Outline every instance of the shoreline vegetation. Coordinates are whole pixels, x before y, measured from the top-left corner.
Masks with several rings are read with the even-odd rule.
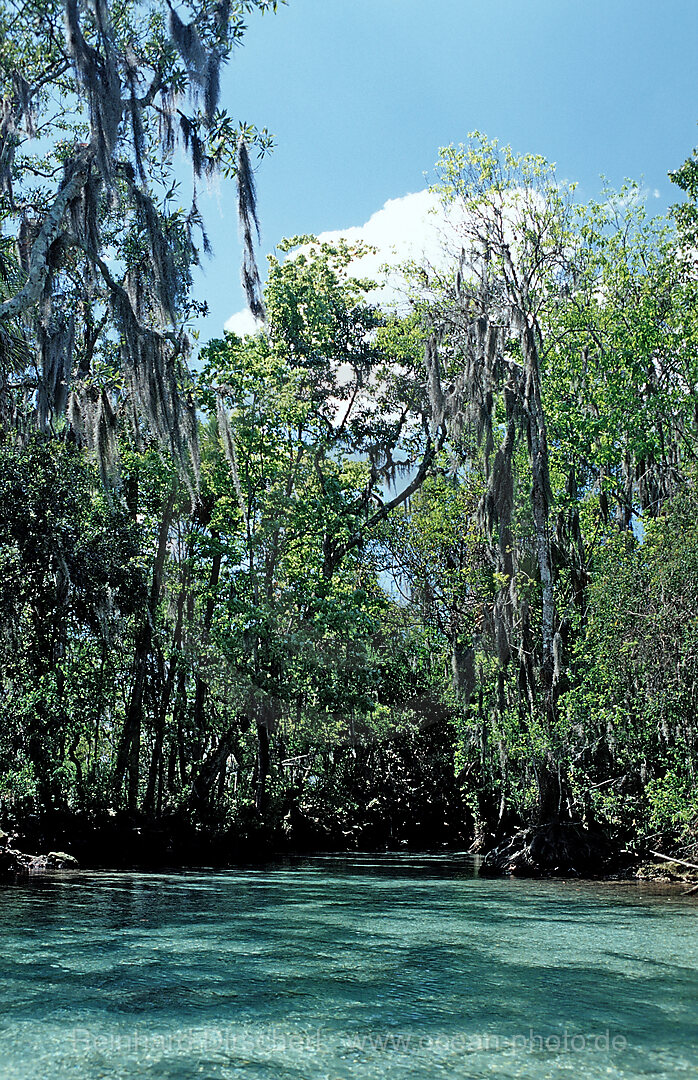
[[[612,852],[603,837],[587,835],[578,827],[560,826],[518,830],[484,855],[452,845],[429,851],[404,844],[389,848],[353,847],[317,849],[294,846],[292,837],[287,837],[283,846],[272,835],[250,837],[206,836],[199,830],[179,830],[142,823],[129,825],[112,819],[101,827],[72,820],[63,822],[54,833],[36,828],[26,835],[0,832],[0,881],[17,880],[28,876],[71,870],[160,872],[164,870],[229,869],[252,863],[264,864],[288,857],[303,857],[368,855],[394,857],[425,854],[462,857],[466,853],[476,861],[478,876],[589,881],[628,882],[689,887],[682,895],[698,897],[698,864],[652,851],[646,859],[631,858],[628,853]],[[44,849],[58,836],[71,851],[79,851],[80,858],[62,849],[29,854],[32,843]],[[73,828],[80,836],[76,844],[67,831]]]
[[[113,21],[110,0],[27,1],[18,12],[0,2],[0,817],[5,865],[22,864],[16,850],[88,865],[216,861],[278,850],[470,849],[484,855],[484,873],[595,875],[620,872],[657,856],[698,861],[698,151],[670,174],[679,201],[665,216],[651,216],[643,186],[630,182],[585,203],[547,160],[472,131],[466,143],[441,148],[432,191],[446,236],[442,260],[401,269],[403,306],[376,303],[376,283],[353,276],[366,247],[296,235],[277,244],[263,285],[255,248],[259,232],[253,163],[272,146],[268,131],[235,121],[220,99],[220,69],[246,32],[246,13],[274,11],[276,0],[188,4],[187,26],[167,0],[125,0]],[[207,307],[194,293],[194,270],[210,247],[196,202],[197,185],[216,176],[235,178],[243,254],[242,281],[256,333],[198,341],[197,320]],[[179,180],[184,159],[193,169],[192,202]]]

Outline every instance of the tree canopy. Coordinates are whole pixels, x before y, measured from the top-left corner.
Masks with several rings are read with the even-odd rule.
[[[252,9],[274,10],[271,0],[187,5],[32,0],[0,8],[0,704],[7,720],[0,735],[1,822],[74,820],[141,830],[184,857],[202,842],[309,846],[494,845],[522,825],[539,839],[566,827],[604,852],[644,854],[654,845],[695,854],[698,745],[695,724],[696,469],[698,370],[695,154],[672,176],[687,198],[666,217],[651,219],[634,184],[583,205],[544,158],[515,153],[480,134],[441,151],[436,188],[453,221],[459,247],[446,271],[416,267],[409,314],[386,311],[371,301],[373,284],[351,275],[362,249],[299,235],[278,245],[263,290],[253,248],[258,231],[252,154],[270,149],[270,135],[234,120],[219,101],[219,77]],[[191,370],[191,330],[204,305],[192,292],[191,269],[209,246],[196,201],[199,185],[216,172],[235,177],[243,252],[242,280],[258,332],[207,341]],[[177,184],[176,147],[192,165],[193,200],[183,208]]]
[[[192,487],[197,483],[196,425],[187,370],[191,321],[204,306],[191,295],[191,268],[210,247],[197,205],[197,186],[215,173],[236,177],[244,252],[243,279],[251,307],[260,314],[259,280],[253,246],[256,212],[250,146],[264,154],[272,142],[266,132],[235,121],[219,102],[220,71],[243,36],[247,11],[276,9],[276,0],[248,0],[194,3],[181,10],[168,3],[156,4],[33,0],[28,4],[6,4],[0,12],[2,43],[0,50],[0,212],[4,235],[0,268],[0,418],[4,428],[52,428],[66,421],[75,437],[97,452],[104,482],[114,477],[118,429],[129,429],[133,442],[154,437],[167,448]],[[191,205],[182,207],[175,163],[177,147],[186,153],[194,173]]]

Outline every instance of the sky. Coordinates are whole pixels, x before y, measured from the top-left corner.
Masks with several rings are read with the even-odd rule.
[[[222,103],[234,117],[272,131],[277,148],[257,166],[262,263],[282,237],[303,233],[336,234],[351,229],[355,239],[369,232],[387,250],[423,236],[428,196],[420,195],[432,180],[440,146],[467,141],[468,131],[479,130],[522,153],[537,153],[556,163],[559,178],[578,182],[578,197],[585,201],[599,194],[602,173],[615,188],[627,177],[644,181],[651,211],[662,212],[681,196],[667,179],[667,170],[678,167],[698,142],[698,0],[451,0],[291,0],[275,14],[251,13],[244,44],[234,52],[222,82]],[[234,181],[221,181],[200,203],[215,252],[196,279],[197,296],[208,301],[211,315],[200,323],[201,341],[221,334],[225,323],[245,306],[239,279],[240,247],[237,235]]]

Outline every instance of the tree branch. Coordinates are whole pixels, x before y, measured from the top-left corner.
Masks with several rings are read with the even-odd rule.
[[[332,548],[332,566],[333,570],[347,553],[362,542],[366,534],[387,518],[391,512],[406,502],[409,497],[421,486],[445,440],[446,431],[442,428],[435,444],[429,440],[416,474],[411,482],[391,500],[383,504],[365,523],[362,528],[341,545]]]
[[[38,301],[43,290],[48,270],[48,261],[49,251],[59,233],[66,210],[69,204],[86,182],[94,159],[94,152],[91,146],[81,152],[75,162],[72,173],[57,194],[52,207],[46,217],[32,248],[28,276],[21,290],[14,296],[0,305],[0,320],[16,318]]]

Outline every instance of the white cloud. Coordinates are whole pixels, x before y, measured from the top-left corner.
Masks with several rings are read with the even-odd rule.
[[[351,270],[353,276],[373,279],[380,285],[369,298],[385,307],[400,306],[402,301],[401,276],[397,269],[402,264],[411,261],[441,269],[452,263],[454,256],[446,251],[452,231],[438,197],[427,190],[389,200],[361,226],[330,231],[320,234],[319,241],[331,243],[343,238],[352,243],[362,242],[378,249],[374,252],[352,262]],[[388,265],[387,273],[381,268]]]
[[[449,224],[448,216],[441,206],[438,197],[427,190],[421,191],[389,200],[362,225],[323,232],[317,237],[321,242],[336,243],[341,237],[350,243],[362,242],[376,248],[375,252],[354,261],[351,266],[351,276],[371,279],[377,282],[378,287],[367,299],[384,307],[401,307],[404,301],[400,272],[396,269],[403,263],[412,261],[441,270],[454,263],[454,251],[460,251],[460,242],[454,242],[454,229]],[[238,334],[253,333],[257,327],[249,313],[245,311],[232,315],[224,327]],[[386,265],[390,268],[386,274],[381,268]]]
[[[262,325],[251,313],[249,309],[245,308],[231,316],[224,324],[224,329],[242,337],[255,334]]]

